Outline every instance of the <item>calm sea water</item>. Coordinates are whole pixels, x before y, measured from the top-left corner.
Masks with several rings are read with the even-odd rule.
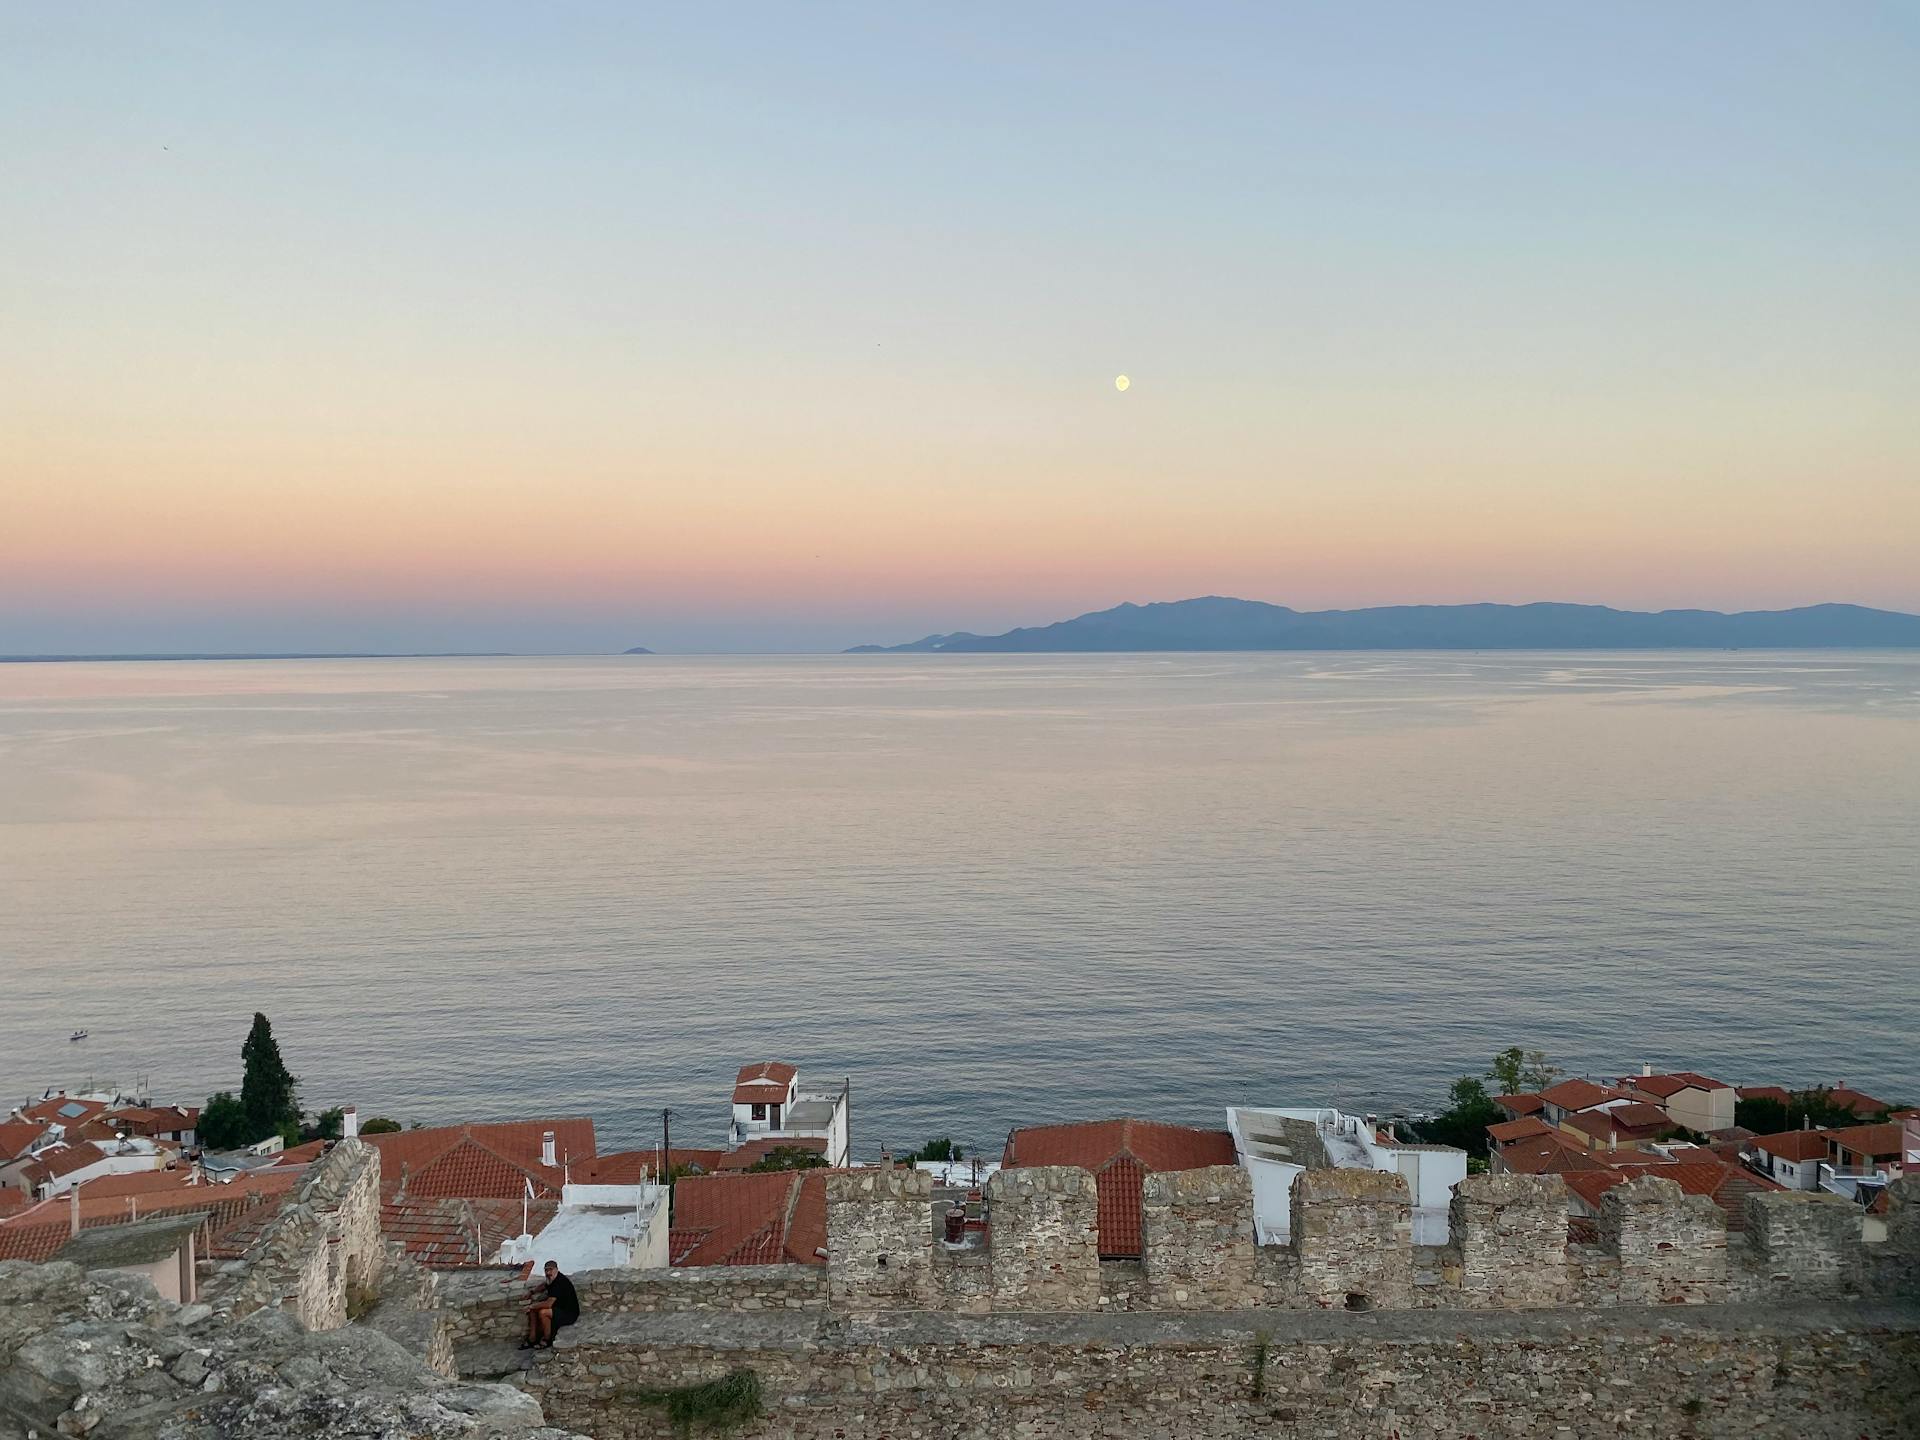
[[[1215,1123],[1228,1102],[1425,1106],[1506,1043],[1544,1047],[1575,1073],[1654,1060],[1746,1081],[1843,1080],[1920,1100],[1920,655],[1662,654],[538,659],[0,665],[0,1096],[141,1073],[168,1098],[235,1085],[250,1012],[268,1012],[308,1100],[428,1121],[587,1111],[607,1144],[649,1140],[668,1105],[680,1143],[717,1142],[736,1065],[781,1056],[813,1078],[853,1077],[857,1151],[943,1134],[997,1148],[1010,1124],[1126,1112]]]

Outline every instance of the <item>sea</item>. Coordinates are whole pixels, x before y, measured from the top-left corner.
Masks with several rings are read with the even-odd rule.
[[[669,1110],[676,1145],[719,1144],[736,1068],[769,1057],[797,1064],[804,1084],[850,1082],[857,1157],[941,1137],[996,1154],[1011,1126],[1123,1114],[1207,1124],[1240,1103],[1422,1111],[1509,1044],[1542,1049],[1571,1075],[1686,1066],[1737,1083],[1847,1082],[1895,1101],[1920,1101],[1920,653],[1410,653],[376,659],[0,664],[0,1109],[53,1086],[112,1085],[191,1102],[240,1082],[240,1046],[254,1011],[267,1013],[306,1102],[419,1123],[591,1114],[603,1149],[653,1142]]]

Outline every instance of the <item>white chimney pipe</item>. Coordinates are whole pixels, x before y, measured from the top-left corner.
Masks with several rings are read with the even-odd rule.
[[[548,1130],[543,1133],[542,1146],[542,1164],[550,1168],[556,1165],[556,1139],[554,1131]]]
[[[1654,1074],[1650,1063],[1643,1062],[1641,1068],[1641,1074],[1644,1078]]]
[[[342,1134],[344,1139],[357,1139],[359,1134],[357,1106],[347,1106],[343,1111]]]
[[[81,1227],[80,1218],[80,1187],[76,1185],[70,1189],[70,1235],[78,1235]]]

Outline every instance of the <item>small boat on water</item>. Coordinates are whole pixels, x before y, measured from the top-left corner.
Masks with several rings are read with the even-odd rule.
[[[84,1028],[73,1031],[69,1038],[70,1042],[75,1042],[82,1041],[88,1038],[89,1032]]]

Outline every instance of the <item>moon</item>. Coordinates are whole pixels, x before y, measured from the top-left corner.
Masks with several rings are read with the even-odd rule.
[[[1124,392],[1130,388],[1130,379],[1126,374],[1121,374],[1115,378],[1114,384],[1117,391]]]

